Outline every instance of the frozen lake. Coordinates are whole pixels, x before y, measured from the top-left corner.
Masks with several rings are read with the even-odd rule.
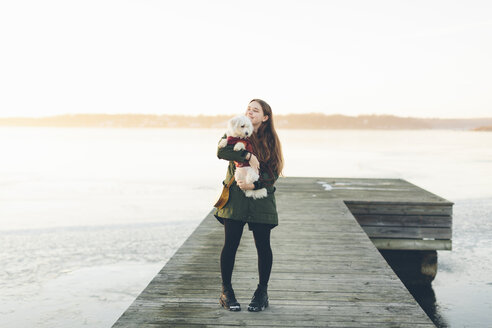
[[[215,151],[223,130],[183,129],[82,129],[48,128],[0,128],[0,237],[2,269],[0,273],[0,326],[15,327],[109,327],[130,304],[210,210],[220,190],[227,163],[216,158]],[[279,135],[283,144],[285,161],[285,176],[392,178],[404,179],[455,203],[453,221],[453,252],[439,252],[439,271],[433,284],[436,300],[436,314],[442,327],[482,327],[488,324],[487,316],[492,310],[492,174],[492,133],[441,130],[406,131],[322,130],[280,130]]]

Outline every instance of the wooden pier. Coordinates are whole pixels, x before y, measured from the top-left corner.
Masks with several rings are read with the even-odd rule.
[[[269,286],[270,307],[259,313],[250,313],[246,309],[257,284],[257,255],[251,234],[246,228],[237,254],[233,280],[236,296],[244,310],[240,312],[228,312],[219,306],[220,282],[219,258],[223,239],[223,228],[210,213],[112,327],[226,327],[233,326],[268,327],[435,327],[388,265],[351,211],[368,227],[373,239],[385,248],[397,245],[408,249],[450,249],[451,238],[451,203],[401,179],[299,178],[280,178],[277,183],[276,197],[280,224],[272,231],[273,268]],[[385,214],[392,224],[384,230]],[[398,232],[391,244],[391,229]],[[401,218],[406,215],[410,216],[409,223]],[[437,238],[431,236],[430,231],[437,232]],[[408,231],[398,226],[411,227]]]

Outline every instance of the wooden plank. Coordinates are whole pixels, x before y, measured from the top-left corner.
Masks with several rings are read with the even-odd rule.
[[[355,214],[354,216],[361,226],[397,226],[420,227],[439,227],[452,228],[452,217],[448,215],[443,216],[423,215],[393,215],[371,214]]]
[[[323,197],[343,199],[347,202],[357,202],[362,204],[369,202],[383,202],[400,203],[404,204],[409,202],[427,204],[445,204],[451,206],[454,204],[405,180],[399,179],[375,179],[353,178],[346,178],[342,177],[338,178],[314,177],[289,177],[282,186],[277,187],[281,189],[284,188],[289,192],[294,192],[298,191],[311,193],[317,197]],[[328,191],[324,189],[323,184],[329,184],[333,189]]]
[[[381,204],[373,203],[367,204],[351,203],[346,204],[350,210],[354,215],[365,214],[374,214],[397,215],[423,215],[452,216],[452,207],[448,205],[432,205],[410,204]]]
[[[429,240],[407,239],[385,238],[371,238],[371,240],[378,249],[383,250],[448,250],[452,250],[452,240]]]
[[[370,238],[394,238],[423,239],[427,238],[440,239],[452,239],[452,232],[450,228],[430,227],[406,227],[384,226],[361,226]]]

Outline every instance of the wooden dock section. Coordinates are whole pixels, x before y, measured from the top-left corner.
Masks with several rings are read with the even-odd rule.
[[[256,249],[251,234],[246,228],[237,254],[233,280],[236,296],[244,310],[240,312],[230,312],[221,308],[218,302],[221,281],[220,277],[219,260],[223,239],[223,228],[210,213],[157,275],[112,327],[232,327],[236,326],[263,327],[435,327],[391,269],[359,224],[349,208],[363,214],[371,213],[362,203],[374,209],[375,204],[398,205],[401,213],[411,215],[414,223],[420,221],[416,216],[425,214],[425,207],[430,206],[433,218],[437,212],[449,217],[451,203],[403,180],[395,179],[299,178],[280,178],[277,183],[276,197],[280,224],[272,231],[273,268],[269,286],[270,307],[260,313],[250,313],[246,309],[258,282]],[[377,226],[381,219],[372,217],[366,220]],[[393,222],[400,220],[391,213]],[[451,234],[438,234],[447,237]]]

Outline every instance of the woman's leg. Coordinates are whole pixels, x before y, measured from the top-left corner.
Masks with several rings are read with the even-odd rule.
[[[231,280],[235,259],[236,252],[239,245],[243,230],[244,222],[240,222],[229,219],[224,219],[224,224],[225,238],[220,260],[221,265],[222,285],[222,292],[219,301],[223,308],[233,311],[240,311],[241,309],[240,305],[236,300],[234,291],[231,284]]]
[[[253,231],[254,238],[258,256],[258,261],[259,283],[262,286],[267,287],[270,276],[272,266],[273,256],[270,243],[270,236],[271,228],[266,226],[267,227],[256,227]]]
[[[243,232],[244,222],[237,221],[230,219],[224,219],[224,228],[225,234],[224,245],[221,254],[220,260],[222,281],[223,285],[230,286],[231,284],[231,279],[235,260],[236,252],[240,242],[241,237]]]
[[[254,237],[258,255],[259,284],[248,307],[248,311],[258,312],[263,310],[268,306],[269,302],[268,298],[267,287],[271,271],[273,258],[270,242],[270,227],[266,226],[267,227],[255,227],[253,230]]]

